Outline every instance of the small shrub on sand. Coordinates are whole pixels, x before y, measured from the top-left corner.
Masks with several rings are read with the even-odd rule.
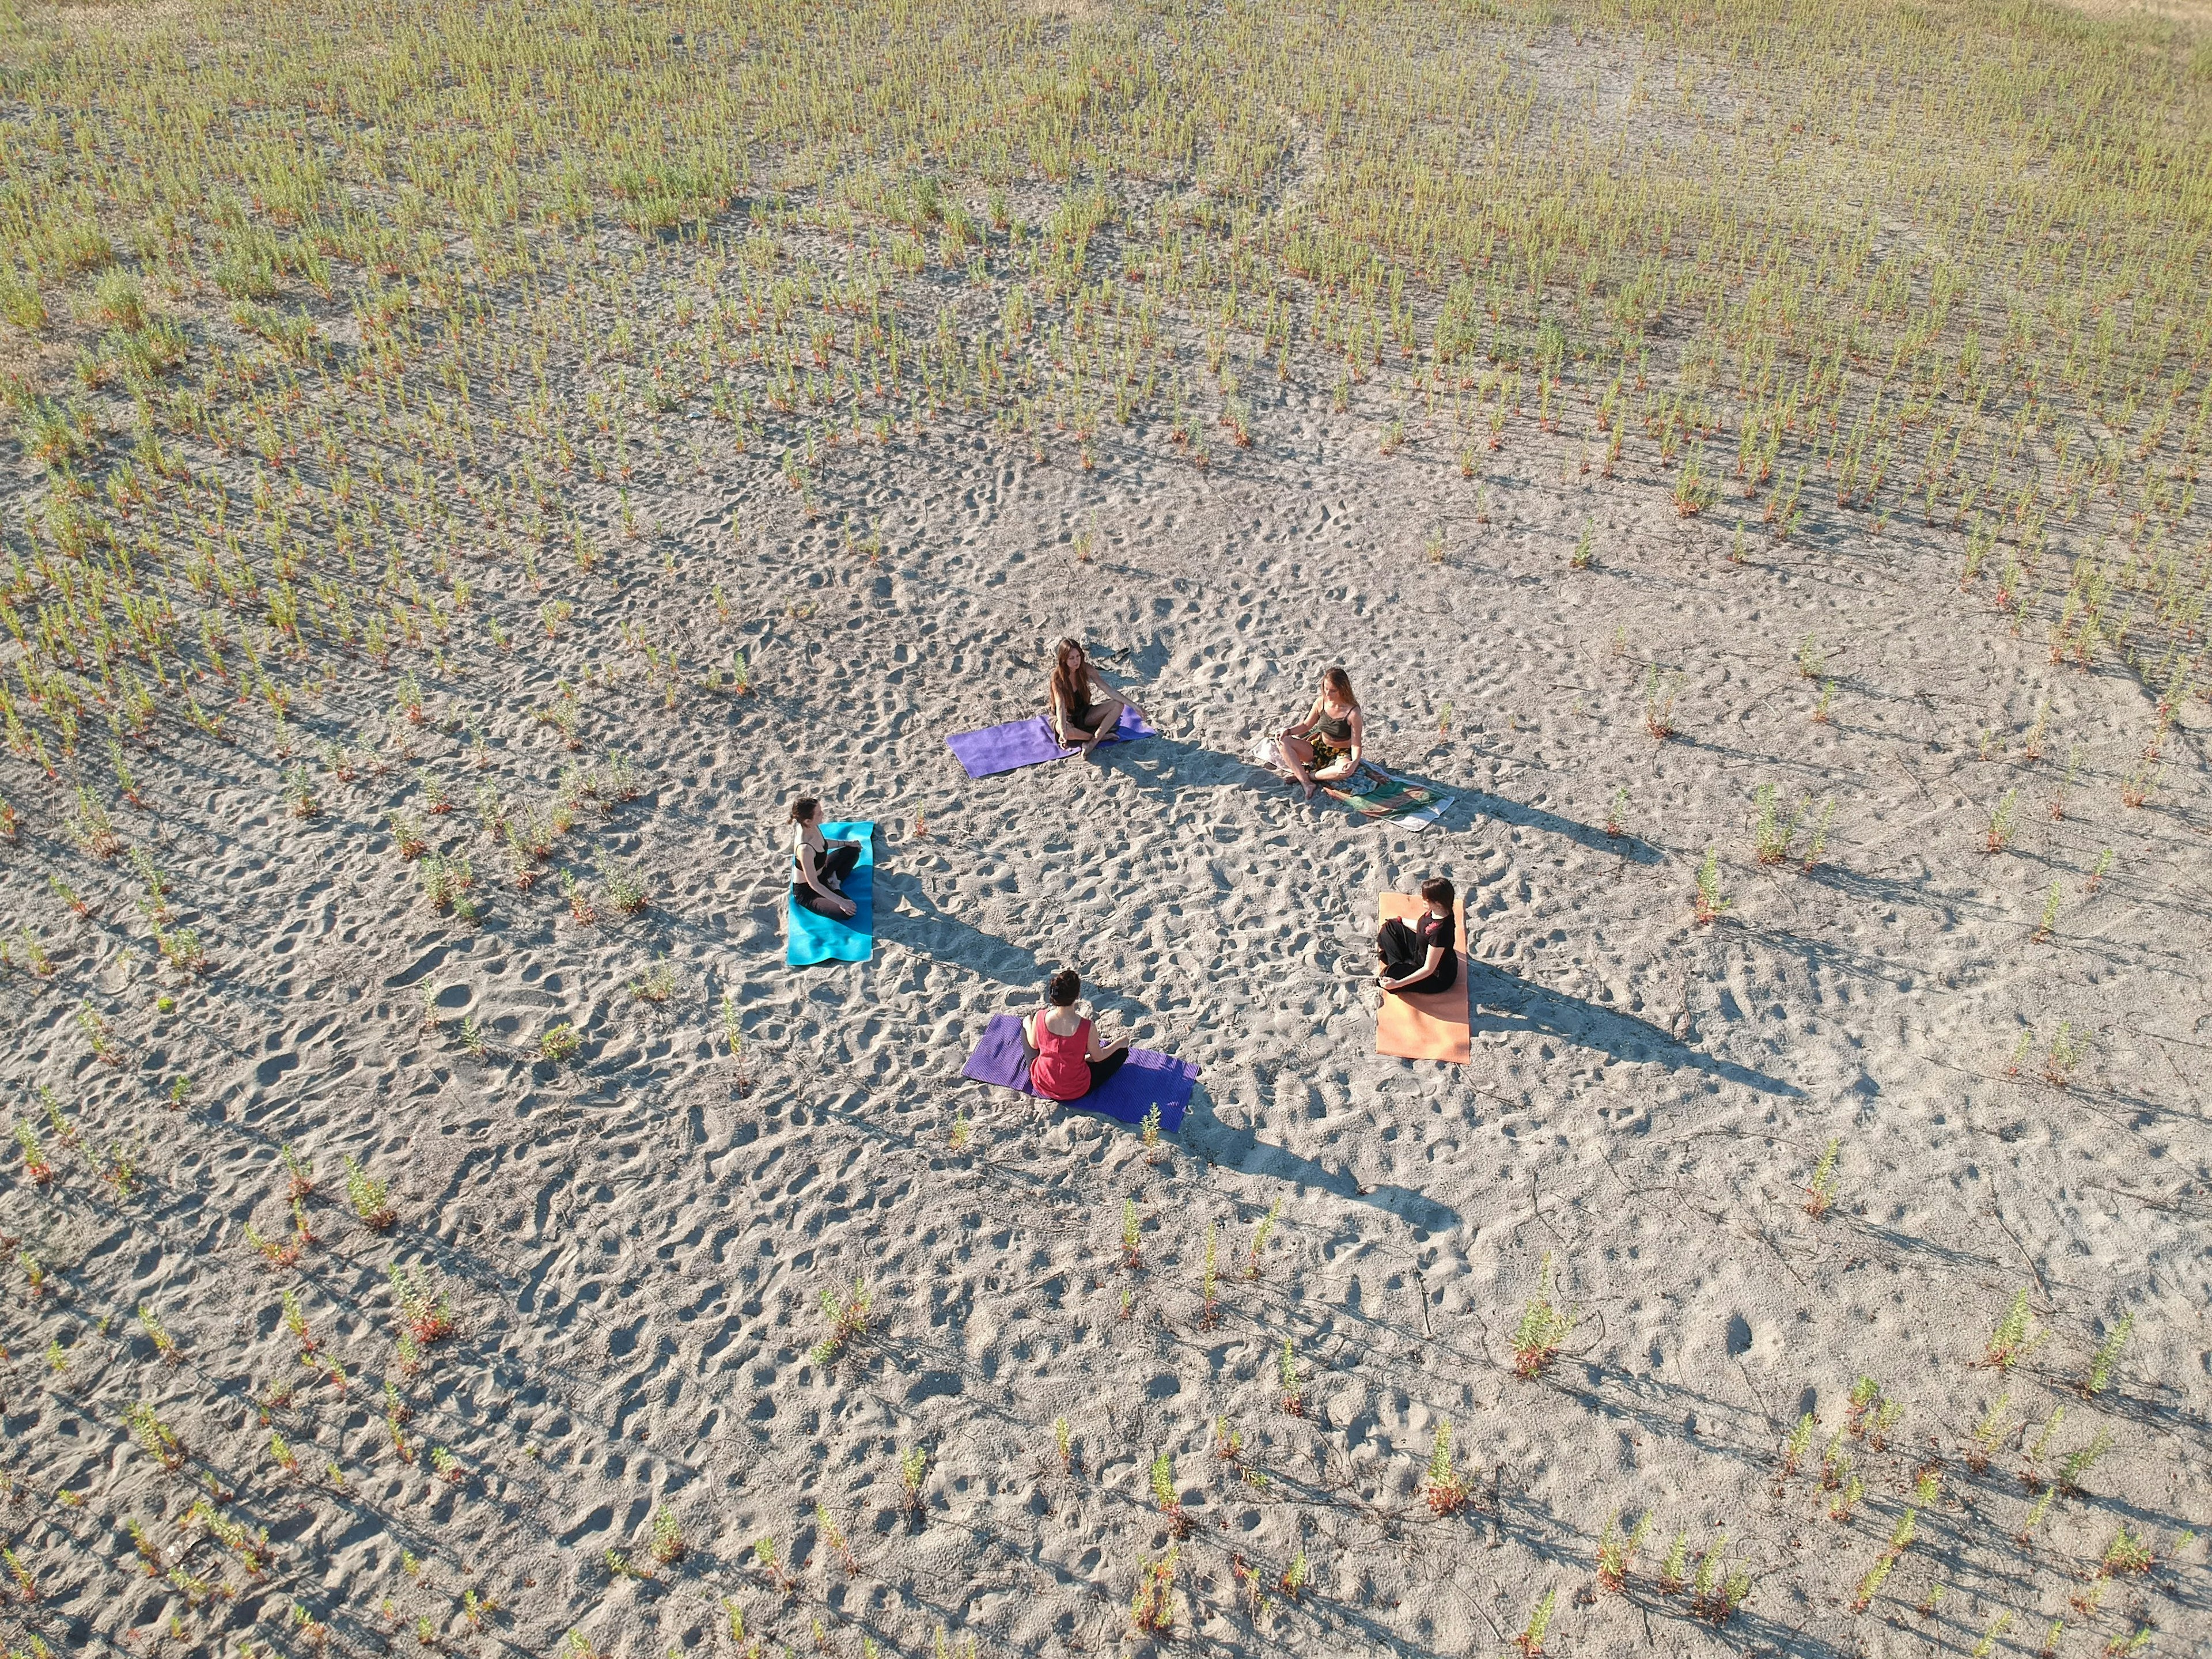
[[[1748,1598],[1752,1585],[1747,1570],[1729,1567],[1724,1559],[1727,1534],[1718,1534],[1700,1560],[1690,1590],[1692,1612],[1715,1625],[1725,1625]]]
[[[1283,1211],[1284,1200],[1279,1197],[1274,1201],[1267,1212],[1255,1226],[1249,1246],[1244,1277],[1249,1283],[1260,1278],[1261,1255]]]
[[[1173,1582],[1180,1546],[1173,1545],[1158,1559],[1147,1558],[1139,1563],[1137,1587],[1131,1603],[1131,1621],[1137,1631],[1151,1633],[1172,1632],[1176,1620],[1176,1598]]]
[[[683,1557],[688,1547],[680,1524],[672,1511],[664,1506],[655,1510],[648,1553],[655,1562],[664,1566],[672,1565]]]
[[[1156,1505],[1176,1537],[1188,1536],[1190,1522],[1179,1496],[1171,1455],[1163,1450],[1155,1458],[1150,1469],[1150,1486]]]
[[[149,1404],[142,1401],[129,1409],[125,1422],[135,1442],[167,1470],[173,1471],[182,1467],[185,1455],[179,1439]]]
[[[389,1181],[370,1176],[349,1154],[344,1160],[348,1202],[362,1223],[374,1231],[382,1231],[397,1220],[397,1212],[387,1200]]]
[[[1634,1559],[1649,1534],[1653,1516],[1649,1509],[1631,1530],[1624,1534],[1618,1526],[1618,1515],[1609,1516],[1599,1540],[1596,1578],[1601,1588],[1615,1594],[1623,1592]]]
[[[37,1186],[45,1186],[54,1178],[54,1168],[44,1154],[42,1144],[32,1126],[18,1121],[14,1127],[14,1134],[23,1156],[26,1177]]]
[[[2043,1070],[2044,1080],[2060,1089],[2069,1088],[2092,1047],[2088,1034],[2077,1032],[2071,1020],[2063,1020],[2047,1048]]]
[[[836,1551],[849,1575],[858,1573],[860,1565],[843,1529],[822,1505],[817,1504],[815,1511],[817,1533],[825,1548]]]
[[[1782,1465],[1778,1475],[1778,1484],[1790,1478],[1802,1465],[1818,1426],[1816,1413],[1808,1411],[1802,1414],[1784,1445]]]
[[[1554,1293],[1553,1255],[1547,1252],[1540,1271],[1538,1293],[1525,1304],[1511,1341],[1515,1375],[1525,1380],[1537,1376],[1551,1361],[1576,1322],[1573,1310],[1559,1303]]]
[[[856,1278],[849,1292],[842,1293],[833,1287],[823,1287],[820,1301],[822,1313],[830,1328],[809,1353],[815,1364],[826,1367],[835,1363],[847,1346],[868,1328],[873,1292],[863,1279]]]
[[[2046,1334],[2039,1328],[2028,1308],[2028,1291],[2024,1288],[2017,1291],[2008,1310],[1987,1340],[1982,1364],[2007,1370],[2039,1346]]]
[[[2147,1531],[2131,1534],[2124,1522],[2100,1558],[2099,1572],[2103,1577],[2146,1574],[2154,1563],[2155,1556]]]
[[[1523,1630],[1513,1638],[1513,1644],[1526,1659],[1534,1659],[1544,1653],[1543,1643],[1553,1615],[1556,1590],[1548,1588],[1532,1610]]]
[[[1833,1206],[1837,1188],[1835,1166],[1840,1146],[1840,1139],[1832,1137],[1827,1142],[1806,1188],[1807,1200],[1804,1207],[1807,1213],[1817,1219],[1824,1216]]]
[[[1656,741],[1665,742],[1677,731],[1673,711],[1682,685],[1681,676],[1674,675],[1662,677],[1656,665],[1648,667],[1645,684],[1644,717],[1647,732]]]
[[[456,1324],[448,1297],[431,1277],[392,1262],[387,1263],[387,1278],[402,1326],[416,1344],[427,1346],[451,1334]]]
[[[1422,1485],[1422,1493],[1432,1514],[1439,1516],[1450,1516],[1467,1503],[1472,1486],[1468,1473],[1455,1468],[1451,1421],[1444,1419],[1437,1423],[1433,1439],[1431,1454]]]
[[[1722,889],[1716,851],[1708,849],[1697,873],[1693,904],[1694,921],[1701,925],[1711,924],[1731,907],[1733,902],[1725,896]]]
[[[2008,792],[1993,809],[1986,827],[1984,838],[1985,850],[1992,854],[2002,852],[2008,848],[2016,832],[2017,806],[2017,790]]]
[[[1657,1584],[1662,1595],[1673,1595],[1680,1593],[1686,1583],[1688,1542],[1687,1533],[1678,1531],[1672,1538],[1658,1573]]]
[[[2080,1386],[2083,1395],[2093,1398],[2105,1391],[2110,1382],[2112,1370],[2131,1332],[2133,1314],[2127,1314],[2112,1327],[2097,1349]]]

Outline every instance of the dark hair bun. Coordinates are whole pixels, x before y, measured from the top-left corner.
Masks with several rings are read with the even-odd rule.
[[[1049,999],[1055,1006],[1066,1006],[1075,1002],[1080,990],[1080,978],[1072,969],[1063,969],[1055,973],[1048,981],[1048,993]]]

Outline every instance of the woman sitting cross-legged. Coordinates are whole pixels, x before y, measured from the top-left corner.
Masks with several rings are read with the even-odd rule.
[[[1079,641],[1064,637],[1054,646],[1054,661],[1048,688],[1048,720],[1057,739],[1063,748],[1079,748],[1086,758],[1098,743],[1114,736],[1126,702],[1100,680]]]
[[[1047,1005],[1024,1018],[1023,1036],[1036,1056],[1030,1066],[1031,1085],[1043,1097],[1063,1103],[1081,1099],[1112,1077],[1127,1058],[1130,1047],[1126,1042],[1101,1051],[1091,1020],[1079,1013],[1075,1006],[1080,989],[1079,977],[1073,969],[1061,969],[1048,982]]]
[[[1377,982],[1384,992],[1414,996],[1446,990],[1455,985],[1459,969],[1453,908],[1455,890],[1449,880],[1433,877],[1422,884],[1420,893],[1428,908],[1411,925],[1395,918],[1382,924],[1377,939],[1380,968]]]
[[[793,827],[792,887],[793,901],[816,915],[838,921],[849,920],[855,913],[856,904],[842,891],[842,882],[858,865],[862,850],[859,842],[848,841],[830,842],[822,834],[820,805],[815,798],[799,798],[793,802],[788,818]]]
[[[1349,781],[1361,766],[1364,741],[1364,717],[1345,669],[1332,665],[1323,675],[1322,690],[1305,716],[1278,733],[1276,746],[1283,762],[1310,801],[1316,785]]]

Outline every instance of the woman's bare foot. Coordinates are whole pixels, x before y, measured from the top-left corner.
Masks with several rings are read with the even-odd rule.
[[[1087,758],[1097,745],[1115,735],[1124,706],[1117,702],[1106,705],[1103,708],[1090,739],[1083,747],[1083,754]]]

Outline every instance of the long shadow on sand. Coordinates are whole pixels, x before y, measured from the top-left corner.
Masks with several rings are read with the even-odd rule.
[[[1202,1084],[1194,1090],[1178,1139],[1187,1150],[1241,1172],[1319,1190],[1385,1211],[1415,1228],[1435,1233],[1458,1225],[1462,1218],[1459,1212],[1414,1189],[1392,1185],[1362,1187],[1347,1170],[1333,1170],[1317,1161],[1261,1139],[1249,1129],[1231,1127],[1219,1119]]]
[[[1206,749],[1161,733],[1129,744],[1104,747],[1096,752],[1096,763],[1118,771],[1143,788],[1168,793],[1186,787],[1241,786],[1275,791],[1297,800],[1295,786],[1241,755]],[[1644,866],[1660,861],[1661,849],[1633,835],[1608,836],[1603,829],[1459,783],[1430,776],[1404,765],[1384,768],[1393,778],[1455,798],[1438,821],[1451,830],[1470,828],[1476,817],[1486,817],[1509,825],[1557,836]],[[1358,815],[1340,808],[1356,822]]]
[[[1581,1048],[1601,1050],[1620,1060],[1661,1064],[1671,1069],[1697,1072],[1765,1094],[1799,1098],[1803,1091],[1795,1085],[1759,1071],[1709,1054],[1675,1040],[1666,1030],[1643,1020],[1534,986],[1486,963],[1462,958],[1468,963],[1472,1030],[1547,1034]]]
[[[1025,1013],[1042,994],[1045,983],[1060,963],[1042,962],[1034,951],[981,930],[941,908],[913,878],[902,876],[876,866],[875,917],[877,939],[965,969],[982,978],[1017,988],[1031,998],[1018,1009]],[[1086,981],[1085,995],[1094,1009],[1133,1022],[1150,1016],[1148,1006],[1110,987]]]
[[[1461,827],[1452,822],[1465,813],[1469,822],[1478,814],[1511,826],[1557,836],[1589,849],[1610,854],[1642,865],[1655,864],[1661,859],[1660,849],[1632,834],[1608,836],[1603,829],[1558,815],[1547,810],[1472,788],[1462,788],[1453,808],[1447,811],[1444,821],[1449,827]]]
[[[983,931],[941,908],[915,878],[878,865],[874,877],[875,929],[878,939],[962,968],[983,978],[1040,990],[1049,972],[1032,951]]]

